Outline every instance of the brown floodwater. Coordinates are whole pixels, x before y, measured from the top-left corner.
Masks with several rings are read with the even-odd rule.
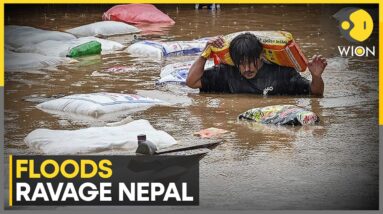
[[[337,45],[351,45],[339,34],[338,23],[331,16],[344,6],[330,5],[222,5],[219,11],[195,10],[193,5],[159,5],[158,7],[176,21],[176,25],[159,28],[153,25],[137,36],[142,38],[165,41],[194,39],[246,30],[285,30],[291,32],[307,57],[322,53],[330,62],[323,75],[325,85],[324,98],[304,96],[263,96],[247,94],[201,94],[184,86],[154,86],[159,77],[161,67],[171,63],[193,60],[197,56],[177,56],[159,60],[134,58],[122,51],[113,54],[82,58],[79,63],[59,66],[55,69],[25,70],[5,73],[5,154],[40,154],[29,149],[23,141],[26,135],[37,128],[63,129],[70,130],[92,126],[101,126],[113,121],[81,121],[49,114],[34,108],[37,104],[50,98],[72,94],[99,92],[136,93],[176,101],[174,106],[157,106],[129,115],[134,119],[146,119],[156,128],[168,132],[181,144],[190,144],[201,140],[192,134],[204,128],[215,127],[230,131],[221,137],[226,141],[210,152],[200,163],[200,204],[198,208],[215,209],[378,209],[378,203],[378,79],[378,59],[373,57],[357,57],[341,58]],[[52,30],[63,30],[101,20],[102,14],[110,5],[74,5],[20,6],[6,7],[5,24],[25,25]],[[301,127],[262,125],[237,121],[237,115],[249,109],[276,104],[294,104],[311,110],[319,115],[321,121],[318,125]],[[117,74],[94,75],[111,67],[120,65],[129,66],[129,72]],[[375,45],[378,53],[377,28],[365,45]],[[100,154],[127,154],[122,151],[110,150]],[[128,45],[132,40],[121,39]],[[306,71],[304,76],[311,77]]]

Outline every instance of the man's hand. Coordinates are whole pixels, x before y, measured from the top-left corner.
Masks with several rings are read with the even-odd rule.
[[[207,42],[206,46],[209,46],[210,45],[217,48],[223,48],[225,43],[225,41],[223,37],[224,36],[216,36],[218,37],[214,37]]]
[[[190,87],[191,88],[201,88],[202,84],[201,79],[204,72],[204,68],[206,61],[209,57],[211,52],[210,46],[212,46],[218,48],[223,48],[225,43],[225,41],[222,36],[218,36],[209,40],[206,44],[205,50],[203,51],[201,55],[193,64],[189,70],[189,72],[188,76],[186,80],[186,85]]]
[[[223,36],[217,36],[212,38],[207,42],[205,47],[201,55],[203,58],[208,59],[210,57],[211,51],[212,51],[210,47],[221,48],[223,48],[225,43]]]
[[[314,55],[312,59],[308,64],[308,68],[312,76],[311,89],[311,94],[319,96],[323,96],[324,88],[324,83],[322,78],[322,74],[327,65],[327,61],[326,60],[323,56],[319,55],[320,56]]]
[[[327,62],[325,58],[321,55],[314,55],[312,59],[308,64],[308,68],[310,72],[314,79],[316,77],[321,77],[322,74],[327,65]]]

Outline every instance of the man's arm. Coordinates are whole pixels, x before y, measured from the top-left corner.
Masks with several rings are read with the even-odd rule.
[[[321,76],[317,77],[312,76],[311,89],[310,87],[311,91],[311,94],[321,96],[323,96],[324,88],[324,82]]]
[[[200,56],[193,64],[190,69],[186,81],[186,85],[191,88],[202,88],[201,79],[204,72],[204,68],[206,61],[206,60],[204,57]]]
[[[319,56],[314,55],[312,59],[308,64],[308,67],[310,72],[312,76],[312,80],[310,88],[311,90],[311,94],[319,96],[323,96],[324,88],[324,82],[322,78],[322,74],[324,70],[327,65],[327,61],[326,60],[323,56],[319,55]]]
[[[186,80],[186,85],[191,88],[202,88],[201,78],[202,78],[204,71],[204,67],[207,59],[205,57],[201,56],[193,63],[193,64],[189,70],[188,76]],[[223,36],[219,36],[214,38],[207,42],[205,49],[206,50],[211,45],[215,47],[222,48],[224,45],[224,39],[221,37]]]

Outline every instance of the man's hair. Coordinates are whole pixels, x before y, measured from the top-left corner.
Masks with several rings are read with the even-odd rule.
[[[262,45],[257,38],[257,37],[250,33],[245,33],[237,36],[231,41],[229,48],[229,52],[232,60],[235,66],[238,67],[243,61],[247,60],[249,64],[251,63],[255,64],[256,60],[256,59],[261,58],[260,57],[262,50]]]

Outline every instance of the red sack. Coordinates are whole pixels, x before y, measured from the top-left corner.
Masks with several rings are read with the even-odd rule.
[[[170,17],[159,10],[153,5],[149,4],[128,4],[124,5],[117,5],[111,8],[103,14],[103,20],[120,21],[132,24],[147,23],[165,23],[163,22],[174,24],[175,22]]]

